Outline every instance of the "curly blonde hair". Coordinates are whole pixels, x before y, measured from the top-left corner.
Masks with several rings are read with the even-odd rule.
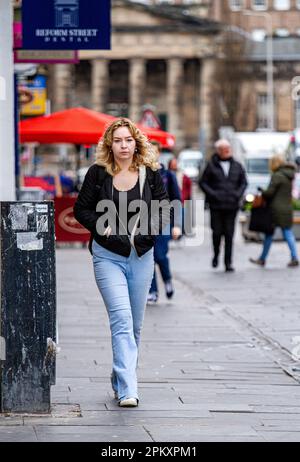
[[[119,118],[109,125],[99,142],[96,151],[96,165],[104,166],[109,174],[113,176],[120,172],[120,168],[114,159],[114,156],[112,151],[113,137],[115,130],[121,127],[127,127],[129,130],[136,143],[136,148],[137,152],[135,152],[132,164],[130,168],[131,171],[137,171],[140,165],[144,165],[149,167],[154,171],[158,169],[159,167],[156,156],[155,149],[144,134],[137,127],[132,121],[126,118]]]

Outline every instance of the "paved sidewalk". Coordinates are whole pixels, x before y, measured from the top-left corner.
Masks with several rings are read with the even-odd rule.
[[[299,270],[291,271],[284,268],[289,256],[283,244],[275,244],[269,268],[263,269],[251,267],[247,256],[257,255],[259,244],[245,244],[237,235],[236,258],[237,274],[227,275],[222,270],[214,271],[210,268],[210,243],[208,230],[202,247],[176,247],[171,251],[177,297],[169,303],[162,294],[159,305],[147,307],[138,372],[141,402],[138,409],[119,409],[110,388],[111,349],[109,330],[106,313],[95,284],[90,256],[86,249],[61,249],[57,251],[58,311],[60,351],[57,358],[57,383],[52,389],[52,416],[0,416],[0,441],[73,441],[121,442],[264,441],[300,441],[300,390],[297,374],[292,371],[293,361],[289,353],[295,346],[291,340],[299,335]]]

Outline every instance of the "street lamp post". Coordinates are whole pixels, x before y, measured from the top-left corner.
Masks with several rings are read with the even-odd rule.
[[[273,63],[274,59],[273,54],[273,23],[272,14],[265,12],[254,12],[250,10],[244,10],[243,15],[249,16],[253,16],[262,17],[265,19],[267,26],[266,52],[267,72],[267,81],[268,103],[268,129],[273,132],[275,128],[274,114],[275,116],[274,103],[274,78]]]

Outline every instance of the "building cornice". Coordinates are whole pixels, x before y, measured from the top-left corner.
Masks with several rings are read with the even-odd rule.
[[[198,17],[189,13],[187,10],[178,8],[168,4],[152,5],[136,2],[129,0],[112,0],[112,7],[126,7],[138,11],[144,12],[154,16],[173,21],[174,24],[161,26],[161,31],[168,29],[168,31],[172,30],[176,31],[180,27],[185,30],[196,30],[201,33],[210,34],[217,34],[223,29],[223,25],[218,22],[208,19]],[[127,30],[143,30],[144,26],[136,27],[129,25]],[[113,27],[113,30],[121,31],[120,30],[120,26],[123,32],[125,29],[125,25]],[[152,28],[148,25],[148,29]]]

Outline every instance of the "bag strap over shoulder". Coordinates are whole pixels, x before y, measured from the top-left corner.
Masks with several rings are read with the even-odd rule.
[[[139,168],[139,176],[140,192],[140,196],[142,199],[143,193],[146,177],[146,167],[143,165],[142,164]]]
[[[146,167],[143,165],[142,164],[139,168],[139,174],[140,194],[140,203],[141,205],[142,200],[144,187],[146,179]],[[131,234],[130,237],[130,242],[132,247],[135,248],[134,243],[134,238],[140,218],[141,214],[142,206],[140,205],[140,211],[137,218]]]
[[[149,167],[147,167],[146,170],[146,174],[147,180],[151,190],[152,193],[155,187],[154,178],[154,174],[153,170]]]

